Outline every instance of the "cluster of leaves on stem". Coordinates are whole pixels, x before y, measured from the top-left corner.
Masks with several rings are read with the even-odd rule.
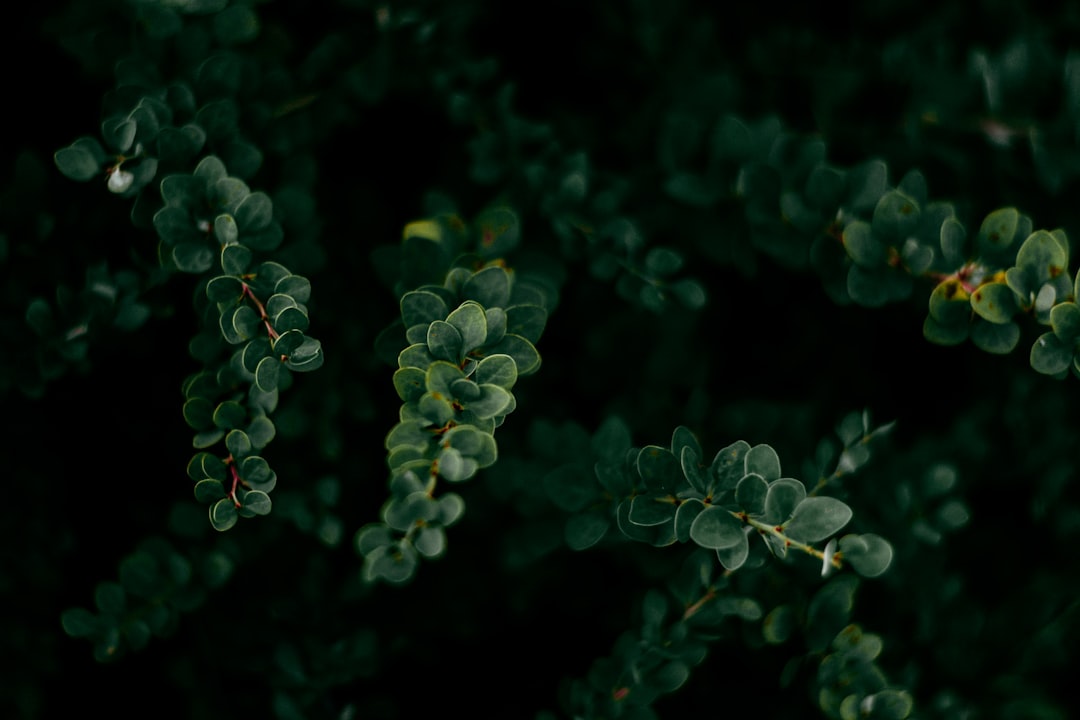
[[[204,367],[183,381],[184,419],[196,432],[193,443],[198,451],[187,466],[198,500],[210,503],[209,517],[214,528],[227,531],[241,517],[268,514],[276,475],[260,453],[276,434],[270,417],[277,405],[279,391],[291,385],[291,373],[313,371],[324,363],[321,342],[307,335],[310,282],[272,259],[285,237],[268,193],[252,190],[241,177],[230,175],[223,160],[212,152],[199,157],[209,142],[229,150],[248,177],[262,160],[258,152],[246,152],[238,136],[236,105],[226,95],[239,89],[240,60],[228,53],[212,56],[195,69],[196,86],[215,98],[200,107],[189,85],[179,82],[143,92],[138,86],[119,95],[136,94],[130,111],[108,114],[100,130],[108,153],[96,138],[87,135],[55,153],[56,167],[69,178],[83,182],[104,176],[110,192],[136,199],[132,221],[152,227],[158,236],[158,260],[163,271],[196,274],[203,297],[196,297],[196,308],[202,311],[203,331],[190,342],[190,352]],[[257,23],[249,9],[224,12],[224,2],[206,10],[223,11],[214,16],[214,31],[225,44],[241,41]],[[181,18],[169,9],[149,18],[172,34]],[[45,311],[32,305],[33,319]]]
[[[438,479],[459,484],[495,462],[498,456],[494,432],[517,406],[512,390],[519,377],[537,372],[542,361],[536,348],[553,302],[550,286],[519,278],[501,259],[483,259],[517,244],[516,216],[504,209],[495,209],[478,221],[480,254],[457,259],[441,284],[423,284],[400,297],[401,320],[392,327],[404,330],[407,346],[399,352],[392,382],[402,402],[399,421],[386,436],[391,496],[381,510],[382,522],[368,524],[357,533],[357,548],[364,557],[364,577],[400,583],[412,578],[420,557],[435,558],[446,552],[445,528],[457,521],[464,511],[464,500],[454,492],[436,495]],[[441,246],[461,241],[469,233],[456,221],[445,224],[426,219],[405,228],[405,241],[418,236]],[[457,239],[451,236],[450,228],[457,228]]]

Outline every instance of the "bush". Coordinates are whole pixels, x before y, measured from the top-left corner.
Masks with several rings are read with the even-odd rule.
[[[978,15],[889,4],[846,9],[842,22],[804,8],[725,7],[685,1],[545,5],[524,14],[504,4],[340,1],[315,8],[280,2],[128,0],[32,8],[15,31],[48,58],[9,89],[13,142],[0,206],[5,340],[0,380],[8,415],[5,587],[8,592],[6,715],[51,718],[73,699],[117,717],[395,718],[448,709],[502,717],[646,718],[720,712],[839,718],[1065,718],[1080,586],[1071,550],[1080,531],[1068,401],[1080,372],[1080,279],[1069,238],[1079,171],[1080,63],[1070,43],[1080,18],[985,2]],[[14,42],[9,67],[36,61]]]

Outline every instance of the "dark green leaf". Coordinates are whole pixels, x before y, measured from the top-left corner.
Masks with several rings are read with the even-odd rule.
[[[675,517],[677,508],[674,502],[675,498],[671,495],[657,494],[638,495],[632,498],[629,514],[629,520],[636,525],[645,526],[654,526],[673,521]]]
[[[266,392],[270,392],[277,389],[278,385],[281,363],[280,359],[275,356],[264,357],[259,363],[255,371],[255,383],[262,390]]]
[[[267,494],[259,490],[252,490],[245,493],[243,497],[243,507],[258,515],[267,515],[271,510],[272,504],[271,500]]]
[[[215,410],[213,416],[213,421],[214,425],[220,428],[228,430],[240,427],[247,421],[247,412],[245,408],[237,402],[231,400],[220,403]]]
[[[183,272],[194,273],[204,273],[214,265],[214,254],[210,247],[204,242],[180,242],[172,248],[171,257],[177,268]]]
[[[243,198],[236,207],[234,214],[240,233],[244,234],[257,232],[267,227],[273,219],[273,205],[269,196],[262,191],[252,193]]]
[[[65,632],[72,637],[91,637],[102,630],[102,621],[98,616],[83,608],[76,607],[65,610],[61,615],[61,623]]]
[[[917,201],[913,198],[898,190],[894,190],[884,194],[878,201],[873,214],[872,225],[874,234],[884,239],[891,244],[897,244],[913,232],[918,223],[920,215],[920,209]]]
[[[242,275],[248,268],[252,260],[252,254],[251,250],[244,246],[235,244],[222,247],[221,254],[220,263],[224,272],[232,275]]]
[[[197,500],[204,503],[215,502],[227,496],[224,485],[221,481],[212,479],[203,479],[195,484],[194,489],[194,493]]]
[[[539,340],[547,321],[547,312],[544,308],[534,305],[516,305],[506,309],[507,326],[506,331],[524,338],[535,344]]]
[[[62,174],[73,180],[80,181],[88,181],[100,173],[105,159],[105,152],[96,141],[87,138],[82,142],[78,142],[58,151],[54,155],[55,164]],[[93,145],[97,145],[96,152]]]
[[[215,530],[221,531],[225,531],[233,527],[238,520],[239,516],[234,503],[231,498],[223,498],[212,505],[209,511],[210,521]]]
[[[513,358],[516,364],[519,376],[525,376],[536,372],[542,363],[538,352],[531,342],[520,336],[508,332],[499,342],[492,346],[486,347],[483,355],[506,354]]]
[[[240,459],[245,457],[251,453],[252,449],[252,445],[250,439],[243,430],[235,429],[228,432],[225,438],[226,447],[234,459]]]
[[[504,308],[509,304],[510,296],[510,280],[506,270],[494,264],[477,272],[465,282],[461,295],[464,299],[474,301],[483,307],[500,307]]]
[[[235,303],[240,301],[243,296],[243,284],[239,278],[227,275],[213,277],[207,282],[206,291],[207,297],[212,301],[218,303]]]
[[[309,301],[311,293],[311,287],[310,282],[307,278],[297,275],[290,275],[279,280],[274,289],[274,293],[288,296],[298,303],[305,303]]]
[[[1020,326],[1014,322],[1009,322],[1005,324],[998,324],[980,320],[972,326],[970,333],[971,339],[976,346],[985,351],[996,354],[1007,354],[1015,348],[1020,338]]]
[[[600,511],[592,511],[573,515],[567,521],[564,532],[564,537],[569,547],[576,551],[588,549],[599,543],[610,527],[611,522],[607,514]]]

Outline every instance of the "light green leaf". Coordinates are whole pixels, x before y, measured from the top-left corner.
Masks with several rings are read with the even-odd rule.
[[[734,547],[745,540],[742,523],[734,517],[725,509],[715,506],[710,506],[702,512],[694,519],[690,529],[690,538],[701,547],[718,550]]]
[[[858,535],[850,534],[840,538],[839,547],[843,561],[850,564],[861,575],[868,577],[876,577],[884,573],[891,563],[893,552],[891,545],[883,538],[875,534],[867,534]]]
[[[827,497],[816,496],[807,498],[797,505],[790,519],[783,526],[785,535],[796,540],[812,543],[829,537],[844,527],[850,520],[853,514],[850,507],[838,499]]]

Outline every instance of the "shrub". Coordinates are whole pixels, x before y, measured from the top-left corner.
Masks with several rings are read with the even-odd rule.
[[[1072,548],[1080,528],[1068,403],[1080,370],[1080,270],[1071,262],[1080,96],[1075,15],[985,3],[977,23],[954,9],[848,8],[842,25],[810,8],[714,7],[689,1],[546,5],[525,14],[493,2],[330,2],[316,8],[239,0],[132,0],[35,9],[18,29],[45,50],[53,76],[20,74],[8,109],[21,138],[0,203],[5,339],[0,378],[9,417],[8,657],[21,658],[2,697],[10,715],[55,716],[71,688],[90,706],[120,716],[328,718],[409,717],[446,708],[506,717],[643,718],[726,712],[842,718],[1065,718],[1078,591]],[[31,61],[17,44],[9,63]]]

